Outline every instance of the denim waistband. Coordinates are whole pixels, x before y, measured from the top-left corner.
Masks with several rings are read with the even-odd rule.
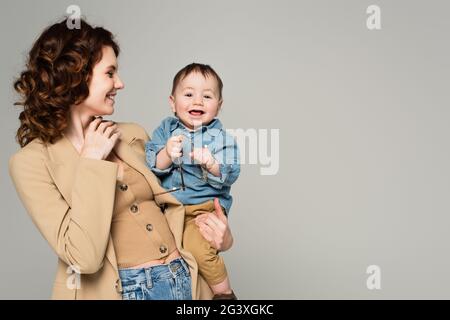
[[[185,261],[181,258],[177,258],[166,264],[158,265],[145,268],[135,269],[119,269],[119,275],[122,283],[122,287],[124,292],[136,290],[141,284],[145,284],[147,288],[152,288],[154,282],[167,279],[174,278],[181,275],[189,275],[189,268]]]

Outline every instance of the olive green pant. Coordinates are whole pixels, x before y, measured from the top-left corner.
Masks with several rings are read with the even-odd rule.
[[[211,199],[210,201],[195,205],[185,205],[185,216],[183,238],[183,247],[187,250],[192,253],[198,264],[199,272],[205,279],[209,285],[216,285],[223,281],[227,276],[226,268],[222,257],[218,255],[218,251],[210,245],[210,243],[202,236],[198,227],[195,223],[195,217],[203,211],[213,212],[215,210],[214,203]]]

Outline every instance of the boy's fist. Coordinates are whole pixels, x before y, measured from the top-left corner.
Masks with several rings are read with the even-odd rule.
[[[191,158],[198,162],[201,165],[209,169],[217,162],[207,147],[202,147],[204,148],[194,148],[193,152],[190,153]]]
[[[182,141],[184,137],[183,135],[177,135],[179,136],[174,136],[169,138],[166,144],[166,151],[168,155],[172,160],[173,161],[174,159],[182,157]]]

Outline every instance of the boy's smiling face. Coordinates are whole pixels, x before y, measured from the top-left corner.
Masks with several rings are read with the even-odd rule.
[[[172,110],[186,127],[192,130],[196,129],[199,125],[208,125],[217,115],[222,103],[219,92],[217,80],[212,76],[208,76],[204,77],[200,72],[192,72],[179,82],[175,90],[175,94],[169,98],[169,100]]]

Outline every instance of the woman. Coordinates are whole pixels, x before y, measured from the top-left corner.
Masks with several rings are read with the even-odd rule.
[[[51,26],[43,32],[31,49],[26,69],[13,86],[24,99],[17,104],[23,106],[17,138],[22,149],[10,158],[10,173],[18,193],[32,219],[58,256],[58,267],[53,289],[53,299],[211,299],[211,291],[197,270],[197,265],[191,254],[182,248],[182,238],[184,207],[160,186],[158,180],[145,165],[144,144],[149,138],[142,128],[134,124],[117,124],[111,121],[103,121],[101,116],[113,114],[115,94],[124,86],[117,72],[117,58],[119,49],[110,32],[102,28],[94,28],[82,20],[80,29],[68,29],[65,20]],[[217,203],[216,212],[202,215],[197,222],[203,236],[219,250],[224,251],[231,247],[233,239],[225,217]]]

